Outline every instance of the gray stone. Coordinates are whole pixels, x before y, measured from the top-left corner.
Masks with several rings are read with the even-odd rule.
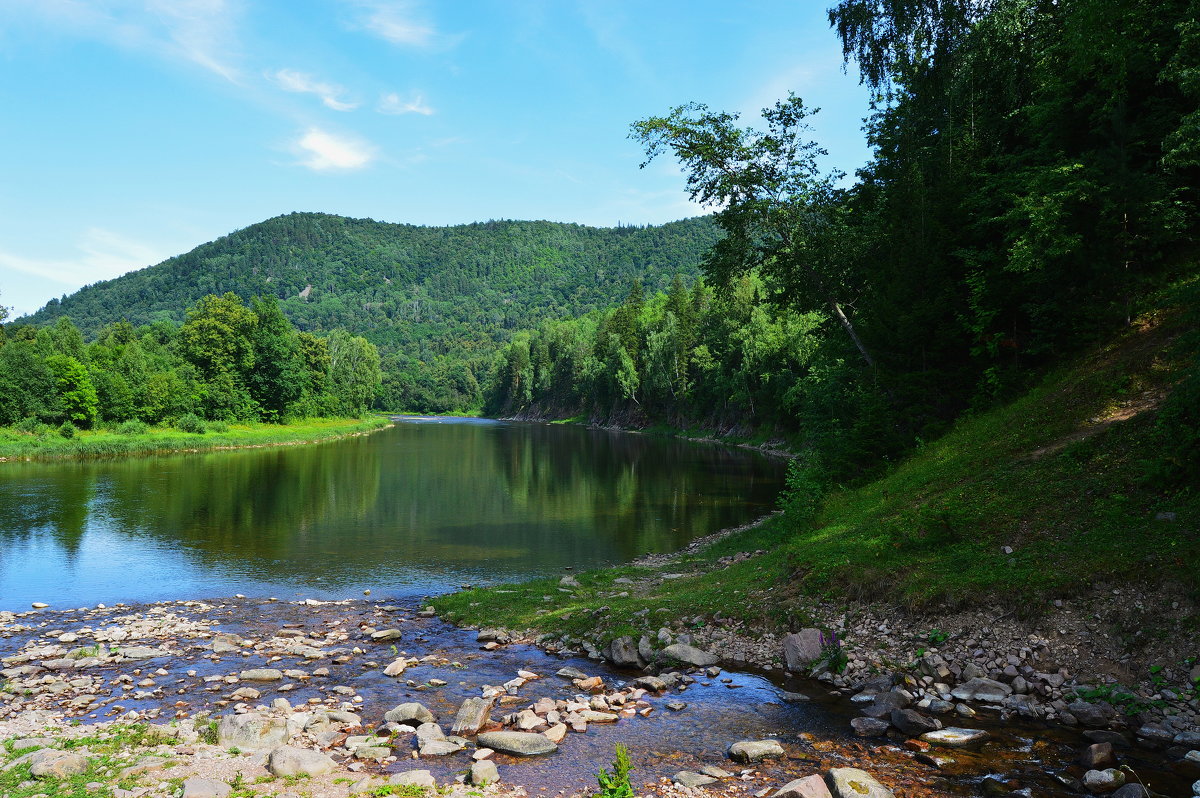
[[[850,720],[856,736],[871,738],[882,736],[886,734],[890,724],[885,720],[868,717],[857,717]]]
[[[730,773],[719,767],[712,765],[708,765],[703,767],[700,772],[704,775],[710,776],[716,779],[725,779],[732,778],[733,774]]]
[[[860,710],[865,716],[876,718],[889,717],[894,710],[906,708],[911,702],[906,696],[894,691],[877,694],[871,702]]]
[[[938,720],[931,718],[911,709],[895,709],[890,714],[891,723],[904,733],[910,735],[920,735],[940,729],[942,724]]]
[[[294,747],[285,745],[272,750],[268,758],[267,768],[273,775],[285,777],[298,776],[318,776],[333,772],[336,768],[336,763],[327,755],[319,751]]]
[[[986,731],[961,728],[957,727],[949,727],[942,729],[925,733],[920,736],[921,740],[937,746],[954,748],[970,746],[983,741],[987,739],[989,735]]]
[[[967,701],[972,700],[993,703],[999,703],[1013,693],[1012,688],[1005,684],[988,678],[976,677],[958,686],[952,690],[952,695],[959,700]]]
[[[393,775],[389,778],[387,783],[391,785],[408,786],[416,786],[431,789],[436,788],[436,782],[429,770],[411,770]]]
[[[497,751],[515,756],[533,756],[554,753],[558,747],[544,735],[539,733],[499,731],[480,734],[477,739],[477,743],[480,747],[489,748]]]
[[[1101,742],[1089,746],[1080,754],[1079,763],[1085,770],[1100,770],[1116,766],[1117,760],[1111,743]]]
[[[47,737],[33,737],[17,739],[12,742],[12,749],[14,752],[33,748],[40,748],[49,747],[54,744],[54,739]]]
[[[381,630],[374,632],[370,635],[372,641],[379,642],[388,642],[401,639],[403,635],[402,631],[398,629],[393,628],[391,629]]]
[[[892,791],[886,787],[865,771],[855,768],[834,768],[829,771],[826,779],[834,798],[894,798]]]
[[[1103,729],[1090,729],[1083,732],[1084,736],[1093,742],[1105,742],[1110,744],[1115,748],[1130,748],[1130,742],[1122,733],[1115,731]]]
[[[632,682],[633,686],[656,692],[662,692],[667,689],[667,685],[665,681],[656,676],[643,676],[636,679]]]
[[[719,780],[712,777],[689,771],[682,771],[675,774],[672,778],[673,782],[689,788],[696,788],[715,783]]]
[[[832,798],[829,789],[821,775],[814,774],[809,776],[789,782],[774,794],[772,798]]]
[[[785,702],[792,703],[799,703],[811,700],[807,695],[800,693],[780,690],[779,693],[779,698]]]
[[[784,662],[787,670],[793,672],[807,672],[814,662],[821,659],[823,651],[822,640],[822,634],[819,629],[811,628],[805,628],[798,632],[789,634],[784,637],[782,642]]]
[[[1200,748],[1200,732],[1185,731],[1176,734],[1173,740],[1173,744],[1183,746],[1187,746],[1191,748]]]
[[[1127,783],[1111,794],[1112,798],[1150,798],[1150,794],[1143,785],[1136,783]]]
[[[1110,768],[1102,770],[1090,770],[1085,773],[1082,780],[1085,789],[1095,794],[1103,794],[1115,791],[1125,784],[1125,776],[1123,772],[1114,768]]]
[[[126,660],[140,660],[151,659],[160,657],[169,656],[170,652],[163,649],[144,646],[134,646],[126,648],[120,648],[118,651],[119,656]]]
[[[35,778],[52,778],[63,779],[82,774],[88,770],[89,762],[85,757],[75,753],[50,749],[42,749],[33,753],[27,761],[30,765],[30,773]]]
[[[219,780],[193,776],[183,781],[180,798],[226,798],[232,790],[231,786]]]
[[[588,678],[587,674],[573,667],[567,666],[557,671],[556,675],[560,677],[573,680],[576,679],[584,679]]]
[[[482,629],[477,634],[477,641],[482,643],[485,642],[495,642],[502,645],[510,643],[513,638],[508,632],[502,629],[493,629]]]
[[[470,769],[469,778],[470,784],[477,786],[484,786],[499,782],[499,776],[498,769],[494,762],[487,760],[480,760],[472,763]]]
[[[1102,727],[1108,725],[1109,721],[1115,714],[1111,709],[1102,706],[1081,701],[1074,701],[1067,706],[1067,710],[1081,725],[1091,727]]]
[[[398,706],[384,714],[385,722],[393,722],[416,727],[422,724],[435,722],[436,718],[428,708],[418,702],[409,702]]]
[[[354,749],[353,755],[356,759],[379,762],[390,756],[392,752],[390,747],[383,745],[361,745]]]
[[[716,664],[720,661],[719,657],[690,645],[682,643],[676,643],[662,649],[665,657],[698,667],[707,667]]]
[[[612,640],[605,650],[607,659],[615,665],[619,667],[639,668],[644,667],[646,663],[642,660],[635,642],[630,636],[623,636]]]
[[[240,673],[238,678],[244,681],[257,681],[261,682],[276,681],[282,680],[283,675],[280,670],[272,668],[249,669]]]
[[[1165,744],[1171,743],[1175,736],[1175,732],[1158,724],[1148,723],[1140,727],[1136,733],[1137,737],[1156,743]]]
[[[731,759],[742,764],[753,763],[766,759],[776,759],[784,757],[784,750],[778,741],[774,740],[748,741],[735,742],[728,750],[728,754]]]
[[[218,726],[218,745],[227,748],[237,748],[241,750],[254,750],[266,748],[274,748],[287,742],[289,735],[286,721],[280,718],[268,717],[253,713],[238,715],[228,715],[222,718]]]
[[[488,721],[494,700],[475,697],[465,699],[459,708],[451,728],[452,734],[465,735],[475,735]]]
[[[418,752],[423,757],[429,757],[444,756],[456,753],[463,750],[463,746],[457,743],[444,739],[422,739],[418,741]]]

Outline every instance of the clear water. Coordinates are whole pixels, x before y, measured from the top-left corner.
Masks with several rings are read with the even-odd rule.
[[[18,610],[37,600],[59,607],[229,595],[349,597],[368,589],[412,597],[444,592],[462,585],[510,581],[627,560],[642,553],[674,550],[693,538],[758,516],[770,510],[782,483],[783,465],[753,452],[654,437],[565,426],[415,418],[373,435],[316,445],[60,463],[14,462],[0,464],[0,609]]]

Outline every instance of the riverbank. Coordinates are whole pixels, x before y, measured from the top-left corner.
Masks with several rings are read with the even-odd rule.
[[[1067,796],[1069,781],[1085,775],[1075,761],[1088,740],[1018,716],[999,723],[980,701],[962,701],[979,713],[945,722],[974,730],[974,742],[917,729],[854,735],[840,690],[802,677],[775,677],[686,662],[637,672],[562,652],[552,655],[498,630],[468,633],[440,620],[419,605],[394,605],[385,600],[293,601],[231,598],[0,613],[0,793],[12,798],[41,795],[229,797],[278,796],[421,795],[435,786],[441,795],[584,795],[595,791],[595,773],[610,764],[617,742],[630,748],[635,794],[664,796],[724,795],[763,798],[798,779],[828,784],[835,798],[859,798],[845,778],[878,786],[878,797],[927,798],[1011,793]],[[1138,747],[1118,752],[1151,786],[1174,796],[1200,763],[1173,764],[1166,753]],[[903,685],[888,690],[876,679],[862,690],[875,703],[902,700]]]
[[[223,424],[220,431],[210,431],[200,434],[186,432],[170,427],[151,427],[142,432],[126,433],[107,429],[78,431],[70,438],[64,438],[55,431],[39,434],[26,433],[10,428],[0,430],[0,461],[79,459],[103,457],[301,445],[368,433],[390,426],[391,422],[385,418],[374,417],[366,419],[309,419],[287,424]]]

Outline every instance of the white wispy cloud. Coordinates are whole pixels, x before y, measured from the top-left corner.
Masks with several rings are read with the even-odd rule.
[[[353,137],[331,133],[317,128],[309,128],[292,146],[298,158],[297,163],[315,171],[345,171],[363,168],[376,158],[375,148],[369,143]]]
[[[66,33],[169,59],[189,62],[234,83],[240,82],[237,19],[241,10],[240,0],[5,0],[5,13],[23,13],[26,17],[41,21],[58,33]]]
[[[438,31],[421,5],[413,0],[342,0],[354,10],[349,24],[351,28],[365,31],[396,45],[419,48],[442,48],[454,45],[462,37],[446,35]]]
[[[414,92],[404,97],[396,92],[382,94],[376,108],[379,113],[390,115],[399,115],[414,113],[427,116],[434,114],[434,109],[428,105],[420,92]]]
[[[290,69],[280,69],[272,73],[268,73],[268,78],[286,91],[298,93],[310,93],[318,96],[324,105],[336,111],[351,111],[358,107],[359,103],[344,98],[347,92],[345,88],[336,84],[319,80],[305,73]]]
[[[88,228],[76,244],[76,256],[61,258],[35,258],[0,250],[0,267],[37,276],[74,288],[111,278],[157,263],[165,259],[168,255],[150,245],[101,228]]]

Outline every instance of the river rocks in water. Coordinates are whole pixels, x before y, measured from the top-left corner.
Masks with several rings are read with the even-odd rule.
[[[615,665],[619,667],[640,668],[646,666],[641,657],[636,644],[630,636],[623,636],[612,640],[604,650],[605,657]]]
[[[469,774],[469,780],[471,784],[480,787],[499,782],[499,776],[498,769],[494,762],[487,760],[480,760],[472,763]]]
[[[1079,763],[1085,770],[1100,770],[1116,766],[1117,760],[1111,743],[1110,742],[1093,743],[1080,754]]]
[[[863,770],[855,768],[833,768],[828,772],[827,781],[835,798],[894,798],[892,792],[872,776]]]
[[[687,708],[687,703],[679,700],[666,702],[665,707],[672,712],[678,712]]]
[[[690,788],[696,788],[715,783],[719,780],[712,777],[689,771],[682,771],[677,773],[672,777],[672,781],[677,784]]]
[[[989,735],[986,731],[961,728],[957,727],[949,727],[942,729],[928,732],[921,735],[919,739],[937,746],[954,748],[970,746],[983,741],[987,739]]]
[[[664,648],[662,652],[665,657],[698,667],[706,667],[717,664],[720,660],[717,656],[685,643],[675,643]]]
[[[389,642],[401,639],[403,635],[402,630],[393,628],[391,629],[381,630],[373,632],[370,636],[371,640],[377,642]]]
[[[243,681],[256,681],[260,682],[277,681],[282,680],[283,676],[281,670],[270,668],[261,668],[259,669],[252,669],[244,671],[239,674],[239,679]]]
[[[774,740],[763,740],[759,741],[742,741],[732,744],[728,750],[729,757],[737,762],[745,764],[758,762],[767,759],[776,759],[784,757],[784,751],[780,743]]]
[[[396,659],[386,667],[383,672],[385,676],[392,677],[396,677],[404,673],[408,665],[406,658],[401,657]]]
[[[1084,737],[1096,743],[1102,742],[1111,744],[1113,748],[1130,748],[1130,742],[1122,733],[1115,731],[1103,729],[1091,729],[1083,732]]]
[[[89,764],[88,760],[79,754],[51,749],[43,749],[33,753],[26,761],[30,764],[30,773],[35,778],[54,778],[63,779],[82,774],[88,770]]]
[[[1160,725],[1155,723],[1149,723],[1141,726],[1136,732],[1137,737],[1146,742],[1157,745],[1163,745],[1172,743],[1175,736],[1175,732]]]
[[[477,634],[477,642],[483,643],[494,642],[501,645],[505,645],[512,642],[512,637],[510,633],[502,629],[493,629],[481,629]]]
[[[140,660],[151,659],[160,657],[169,656],[170,652],[163,649],[145,646],[134,646],[126,648],[122,648],[117,651],[121,659],[128,660]]]
[[[813,663],[820,659],[823,653],[822,634],[819,629],[807,628],[795,633],[788,634],[784,637],[782,643],[784,660],[786,669],[791,672],[807,672]]]
[[[388,785],[403,786],[415,786],[430,789],[436,788],[436,781],[429,770],[412,770],[393,775],[388,780]]]
[[[222,718],[217,729],[218,745],[225,748],[235,747],[244,750],[252,750],[277,747],[287,742],[289,736],[287,723],[283,719],[263,716],[255,713],[249,713],[240,715],[229,715]]]
[[[920,735],[940,729],[942,725],[940,721],[929,717],[911,709],[896,709],[891,712],[890,717],[891,723],[904,733],[911,735]]]
[[[1090,770],[1085,773],[1082,780],[1083,786],[1090,792],[1097,794],[1104,794],[1114,791],[1125,784],[1125,776],[1123,772],[1114,768],[1108,768],[1101,770]]]
[[[662,679],[656,676],[643,676],[634,680],[632,683],[634,687],[638,687],[655,692],[662,692],[668,689],[667,683]]]
[[[392,722],[417,727],[426,723],[434,723],[436,719],[432,712],[422,704],[415,702],[410,702],[399,705],[385,714],[383,719],[387,722]]]
[[[830,791],[824,780],[821,776],[815,774],[790,782],[775,792],[772,798],[832,798]]]
[[[874,718],[880,718],[889,717],[893,711],[907,707],[912,702],[903,694],[895,690],[877,694],[871,702],[860,710],[864,715]]]
[[[515,756],[533,756],[554,753],[557,749],[557,745],[544,735],[538,733],[522,732],[499,731],[480,734],[477,739],[477,745]]]
[[[587,674],[573,667],[567,666],[557,671],[556,675],[562,678],[573,680],[580,679],[586,679],[588,678]]]
[[[1077,720],[1080,725],[1091,727],[1102,727],[1107,726],[1109,722],[1115,715],[1115,710],[1106,705],[1093,704],[1082,701],[1075,701],[1067,705],[1067,711]]]
[[[886,721],[879,719],[868,717],[856,717],[850,721],[856,735],[868,738],[880,737],[886,734],[890,724]]]
[[[490,699],[472,697],[465,700],[459,708],[455,717],[451,730],[453,734],[464,735],[475,735],[487,722],[494,702]]]
[[[1185,731],[1175,735],[1173,739],[1173,744],[1179,746],[1184,746],[1195,749],[1200,747],[1200,732]]]
[[[991,703],[999,703],[1012,694],[1012,688],[1008,685],[988,678],[976,677],[954,688],[951,693],[955,698],[965,701],[981,701]]]
[[[215,779],[198,777],[191,777],[183,781],[182,792],[178,794],[180,798],[226,798],[232,790],[229,784]]]
[[[267,763],[267,768],[273,775],[285,777],[304,776],[318,776],[333,772],[336,768],[336,763],[327,755],[319,751],[288,746],[282,746],[271,751]]]

